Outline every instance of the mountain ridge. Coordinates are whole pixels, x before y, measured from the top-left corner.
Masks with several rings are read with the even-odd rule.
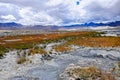
[[[113,22],[101,23],[89,22],[91,23],[78,24],[65,26],[63,27],[92,27],[90,26],[94,27],[103,26],[108,26],[115,27],[120,26],[120,21],[117,21]]]
[[[5,23],[0,23],[0,29],[9,29],[7,30],[11,29],[12,29],[12,30],[21,28],[23,25],[19,23],[12,22],[9,22]]]
[[[36,30],[36,29],[43,30],[59,30],[61,28],[82,28],[87,27],[85,28],[89,27],[93,27],[106,26],[115,27],[120,26],[120,21],[116,21],[112,22],[102,23],[97,23],[93,22],[80,24],[76,24],[64,26],[50,25],[45,25],[47,26],[41,25],[26,25],[26,26],[19,23],[12,22],[4,23],[0,23],[0,27],[1,31],[3,29],[9,29],[7,30],[12,29],[12,30],[17,29],[23,29]]]

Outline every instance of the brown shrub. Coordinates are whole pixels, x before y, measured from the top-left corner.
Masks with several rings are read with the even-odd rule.
[[[17,64],[22,64],[27,61],[27,59],[23,57],[24,58],[21,58],[17,60]]]

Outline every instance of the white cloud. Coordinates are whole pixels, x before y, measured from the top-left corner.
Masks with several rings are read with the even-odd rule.
[[[46,14],[46,12],[36,12],[32,10],[34,9],[28,8],[24,8],[20,10],[19,13],[22,18],[22,19],[19,20],[20,23],[29,24],[56,24],[56,25],[60,23],[62,21],[60,20],[55,20],[55,18],[50,16],[51,15]]]
[[[61,24],[80,23],[85,22],[89,22],[93,21],[98,22],[111,21],[120,20],[120,0],[85,0],[33,0],[35,1],[31,0],[0,0],[0,16],[4,16],[10,15],[14,16],[14,20],[15,18],[17,23],[18,22],[25,24],[52,24],[54,25]],[[80,5],[76,5],[76,1],[80,1]],[[1,23],[3,21],[2,19],[4,18],[0,18]],[[13,17],[10,18],[13,19]],[[7,16],[9,17],[11,16]]]
[[[50,1],[46,2],[46,5],[49,6],[56,6],[61,4],[62,2],[63,4],[63,0],[49,0]]]
[[[15,5],[3,3],[0,3],[0,22],[7,22],[11,21],[9,22],[18,21],[20,19],[20,15],[19,17],[18,13],[19,9],[21,8]]]
[[[17,19],[12,15],[7,15],[6,16],[2,16],[0,17],[6,20],[11,21],[13,21]]]

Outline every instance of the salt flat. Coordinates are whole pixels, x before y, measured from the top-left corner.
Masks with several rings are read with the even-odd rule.
[[[17,59],[16,55],[16,51],[13,51],[6,54],[5,58],[1,59],[0,62],[1,66],[0,67],[0,76],[2,80],[20,80],[18,79],[27,80],[33,80],[31,79],[40,80],[58,80],[59,76],[59,74],[63,72],[66,67],[71,64],[77,64],[81,66],[88,66],[93,65],[99,68],[104,70],[108,70],[116,65],[117,63],[120,59],[120,50],[116,48],[114,49],[108,48],[104,49],[90,48],[91,47],[85,48],[81,48],[81,47],[74,51],[69,53],[65,53],[60,55],[50,55],[54,58],[53,59],[49,61],[45,60],[41,60],[41,57],[36,56],[34,59],[38,59],[39,61],[35,63],[31,63],[22,64],[20,65],[16,63],[16,59]]]

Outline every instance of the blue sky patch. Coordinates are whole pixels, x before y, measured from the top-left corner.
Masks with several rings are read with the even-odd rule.
[[[77,0],[76,5],[80,5],[80,2],[78,1]]]

